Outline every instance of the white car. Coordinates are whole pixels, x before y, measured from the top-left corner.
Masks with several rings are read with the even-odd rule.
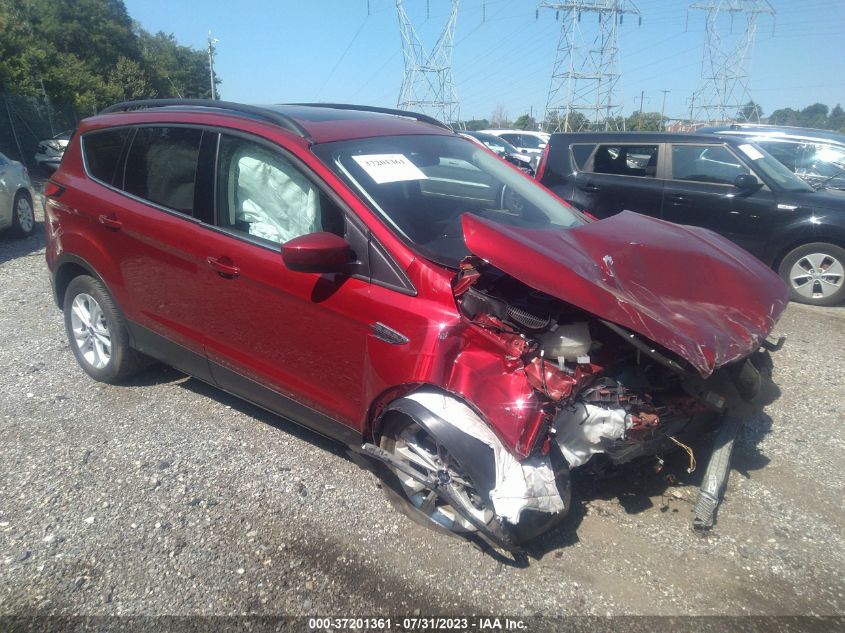
[[[0,152],[0,230],[10,228],[13,234],[19,237],[27,237],[32,234],[35,223],[32,184],[26,167],[19,162],[10,160]]]
[[[68,144],[72,133],[67,131],[59,134],[50,139],[43,140],[39,141],[35,158],[36,163],[41,167],[53,171],[58,168],[65,150]]]
[[[537,156],[541,155],[543,150],[548,142],[550,135],[542,132],[511,129],[489,129],[480,131],[497,136],[507,141],[520,150],[528,154]]]

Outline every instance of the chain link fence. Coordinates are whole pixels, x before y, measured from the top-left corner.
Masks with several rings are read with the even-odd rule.
[[[11,159],[19,161],[29,166],[35,166],[35,157],[39,141],[49,139],[58,134],[74,129],[80,117],[72,104],[51,102],[44,98],[24,96],[7,93],[0,93],[0,151]]]

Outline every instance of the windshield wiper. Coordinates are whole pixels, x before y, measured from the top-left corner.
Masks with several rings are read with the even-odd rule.
[[[845,168],[839,167],[835,168],[839,171],[832,175],[814,183],[811,183],[811,186],[817,191],[826,188],[828,183],[834,179],[839,177],[845,174]]]

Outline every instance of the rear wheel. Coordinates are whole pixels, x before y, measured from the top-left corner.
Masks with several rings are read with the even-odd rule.
[[[828,243],[810,243],[795,248],[785,256],[779,267],[779,273],[789,286],[792,300],[806,304],[826,306],[835,305],[845,300],[845,249]]]
[[[33,202],[28,193],[21,191],[15,197],[13,204],[12,231],[15,236],[24,238],[29,236],[33,233],[35,223]]]
[[[124,381],[144,366],[143,360],[130,346],[125,320],[103,284],[92,276],[82,275],[73,279],[68,286],[64,298],[64,312],[66,328],[70,345],[76,360],[86,373],[98,381],[115,384]]]

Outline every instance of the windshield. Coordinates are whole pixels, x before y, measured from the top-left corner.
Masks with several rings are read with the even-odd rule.
[[[317,156],[352,187],[399,235],[425,256],[446,266],[455,266],[469,253],[463,239],[461,215],[469,213],[508,225],[535,228],[578,226],[584,222],[579,215],[557,198],[510,166],[469,140],[454,136],[424,136],[420,135],[372,138],[314,145],[312,149]]]
[[[749,143],[742,143],[738,148],[752,164],[758,172],[762,174],[767,180],[774,182],[777,188],[783,191],[796,192],[810,192],[815,191],[812,187],[796,175],[780,162],[760,147]]]
[[[520,153],[518,149],[506,140],[491,134],[477,133],[467,133],[479,140],[492,151],[499,153],[519,154]]]

